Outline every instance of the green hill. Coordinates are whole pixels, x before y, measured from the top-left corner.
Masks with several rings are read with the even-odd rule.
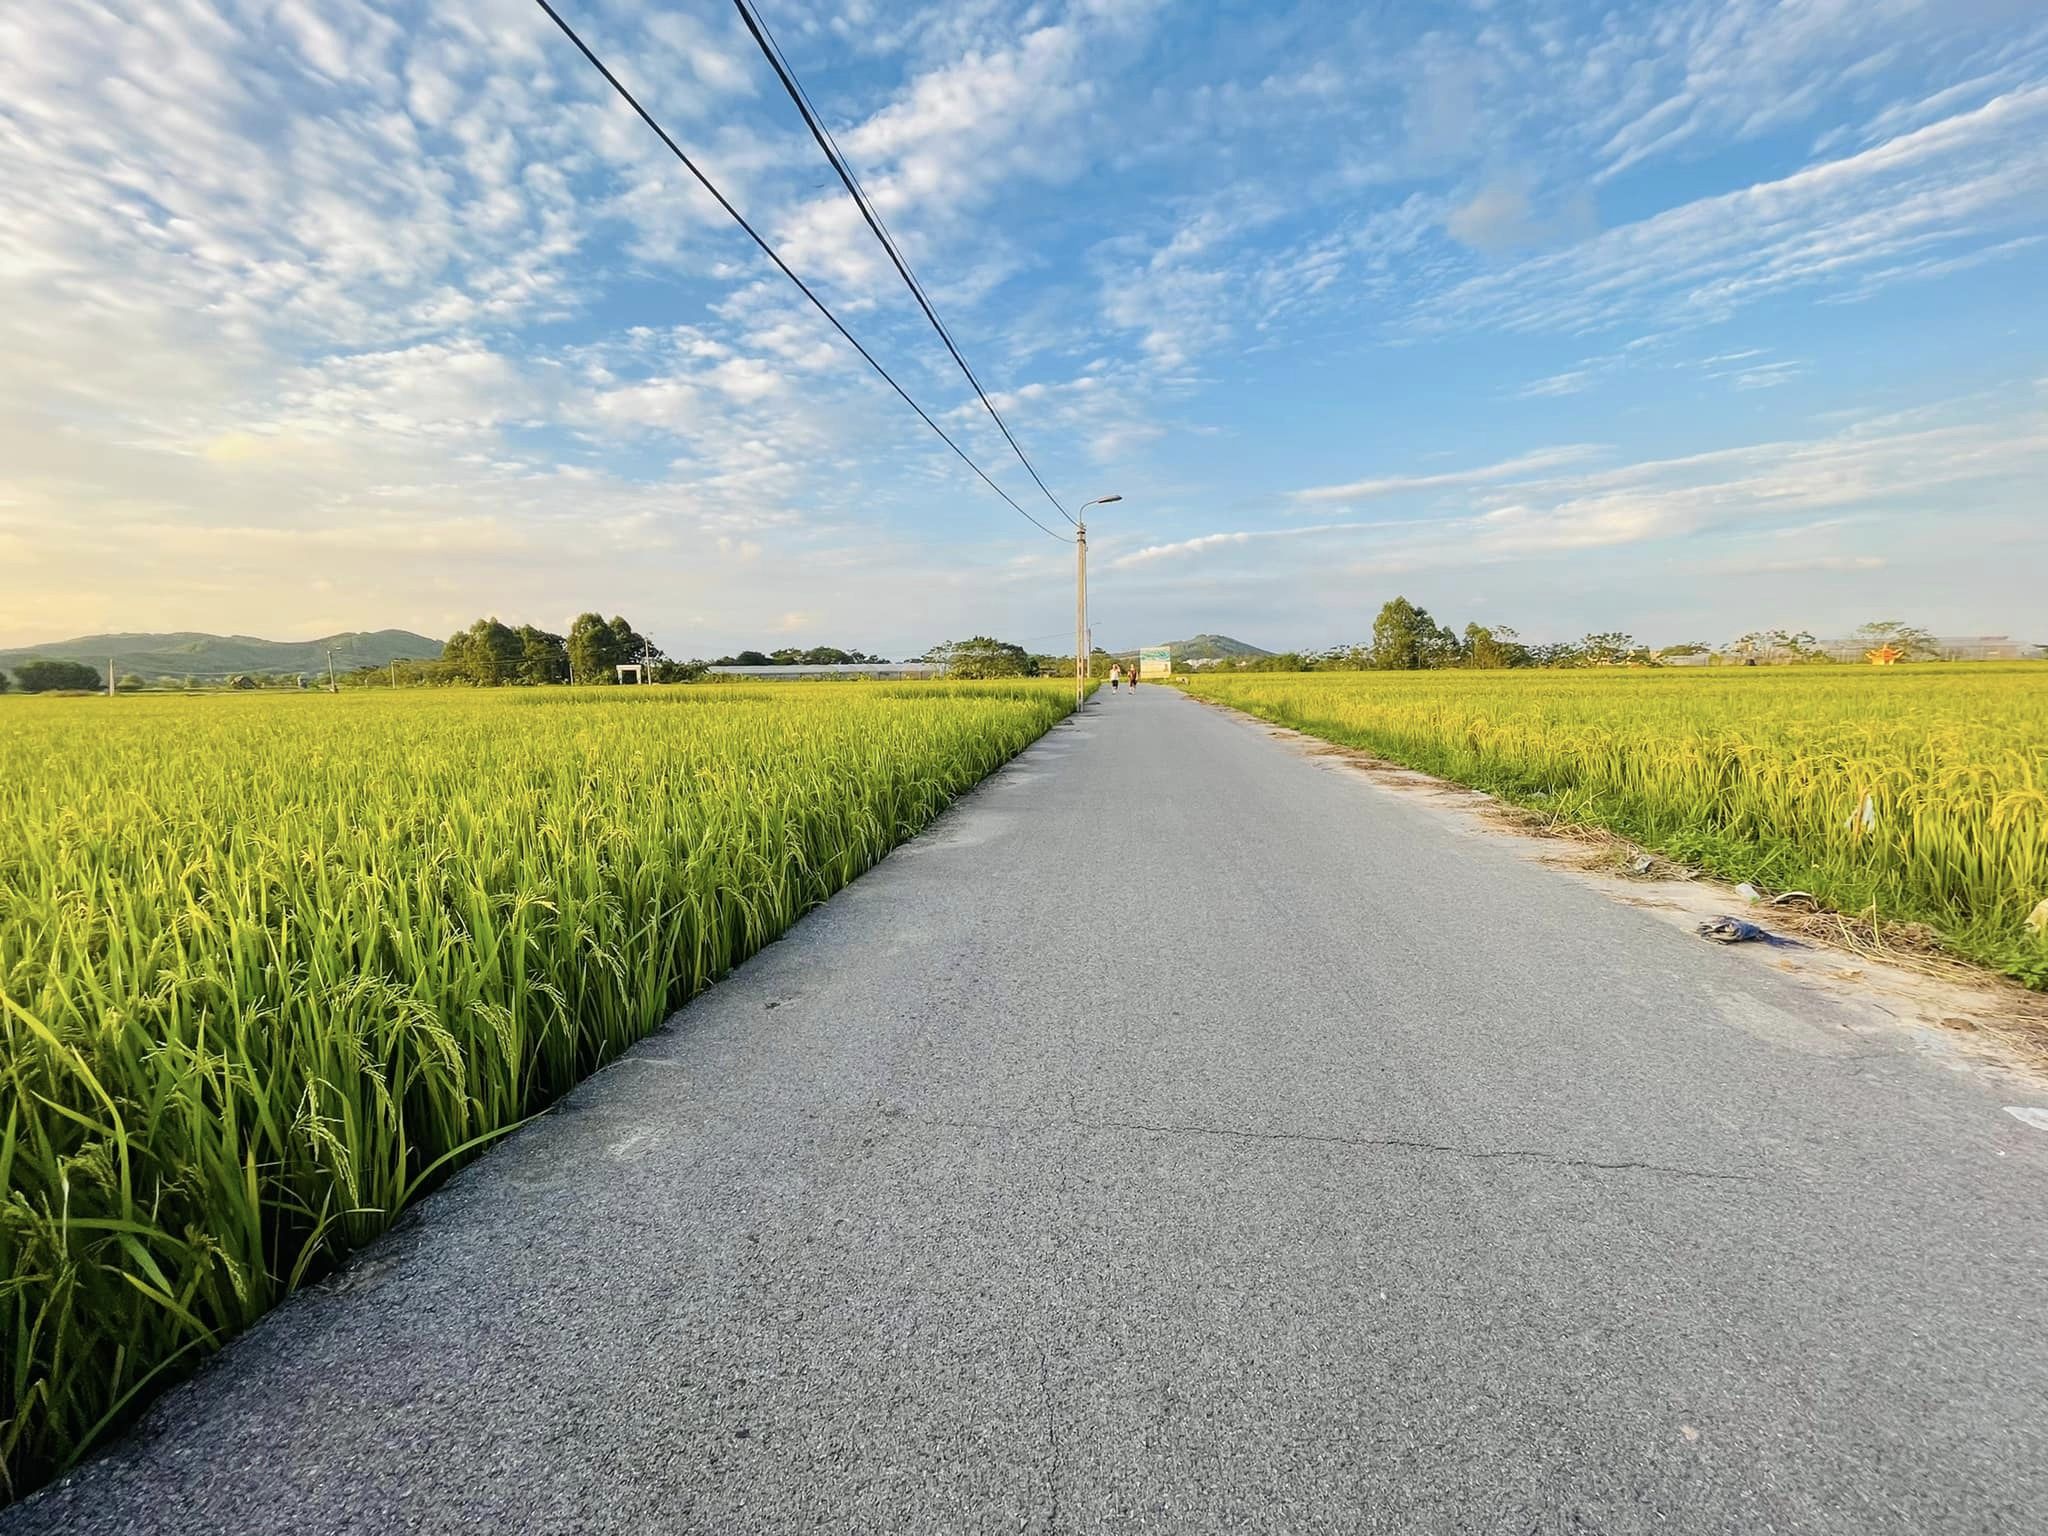
[[[274,641],[248,636],[221,636],[194,632],[100,634],[0,652],[0,669],[10,670],[32,659],[71,660],[103,669],[111,656],[117,674],[136,673],[152,681],[162,677],[215,680],[241,673],[312,673],[326,670],[328,649],[332,648],[336,669],[385,664],[395,659],[429,660],[440,657],[442,642],[403,630],[390,629],[371,632],[347,632],[305,641]]]
[[[1165,642],[1177,663],[1231,657],[1252,657],[1273,654],[1265,650],[1228,636],[1204,633],[1179,641]],[[1120,654],[1135,657],[1136,650]]]

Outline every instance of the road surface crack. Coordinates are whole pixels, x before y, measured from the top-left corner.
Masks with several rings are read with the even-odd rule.
[[[1330,1133],[1250,1130],[1187,1124],[1165,1124],[1125,1121],[1075,1122],[1083,1130],[1141,1131],[1160,1134],[1205,1136],[1254,1141],[1308,1142],[1354,1147],[1416,1151],[1479,1160],[1515,1160],[1600,1171],[1635,1171],[1724,1182],[1759,1182],[1759,1175],[1679,1167],[1637,1159],[1607,1160],[1528,1149],[1499,1149],[1471,1148],[1407,1138],[1346,1136]]]
[[[1041,1386],[1045,1413],[1049,1463],[1048,1468],[1049,1501],[1048,1520],[1048,1533],[1057,1533],[1060,1520],[1060,1451],[1057,1427],[1057,1414],[1051,1383],[1050,1350],[1041,1346]]]

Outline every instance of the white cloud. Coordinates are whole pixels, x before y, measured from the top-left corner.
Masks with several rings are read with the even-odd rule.
[[[1105,562],[1109,569],[1125,570],[1178,556],[1197,555],[1227,547],[1271,540],[1294,540],[1330,534],[1429,525],[1429,519],[1397,519],[1393,520],[1348,521],[1214,533],[1168,543],[1144,546]]]
[[[1506,462],[1426,475],[1391,477],[1294,493],[1298,499],[1339,501],[1462,492],[1456,508],[1431,516],[1222,531],[1140,549],[1110,563],[1128,569],[1174,556],[1198,556],[1253,543],[1329,537],[1371,544],[1374,560],[1401,569],[1478,566],[1504,560],[1589,552],[1752,529],[1858,542],[1857,518],[1838,514],[1879,509],[1910,510],[1968,487],[2032,485],[2048,472],[2048,416],[2038,412],[1984,420],[1944,421],[1929,411],[1911,416],[1866,417],[1826,437],[1774,441],[1601,468],[1573,468],[1590,450],[1546,450]],[[1884,557],[1853,547],[1756,562],[1757,568],[1875,570]]]
[[[1593,369],[1579,368],[1543,377],[1526,383],[1514,392],[1516,398],[1553,398],[1582,393],[1592,386],[1595,377]]]
[[[1867,303],[1906,283],[2015,283],[2048,238],[2048,29],[2028,13],[1899,0],[1685,0],[1574,17],[1543,8],[1437,7],[1414,36],[1383,16],[1269,8],[1185,18],[1138,0],[853,0],[784,14],[785,44],[1019,437],[1063,496],[1112,486],[1132,497],[1100,547],[1121,581],[1214,594],[1271,590],[1285,615],[1336,568],[1286,561],[1352,543],[1413,564],[1625,549],[1720,526],[1907,503],[1946,514],[1951,486],[1989,484],[1999,452],[1949,419],[1891,424],[1958,479],[1874,450],[1685,458],[1681,445],[1777,408],[1854,405],[1853,386],[1911,399],[1902,376],[1839,382],[1841,348],[1757,316],[1756,346],[1678,341],[1766,296]],[[91,614],[242,627],[296,614],[309,568],[330,588],[461,622],[478,591],[546,620],[551,586],[642,584],[691,613],[846,613],[869,583],[900,611],[928,590],[959,611],[1046,578],[1042,540],[972,481],[775,275],[526,0],[60,0],[0,17],[0,605],[6,626],[92,628]],[[571,14],[670,127],[963,443],[1013,489],[1035,494],[910,304],[737,25],[724,11],[623,2]],[[1361,473],[1395,444],[1409,466],[1456,441],[1476,468],[1377,476],[1299,493],[1300,525],[1230,528],[1278,459],[1277,436],[1354,432]],[[1313,523],[1321,505],[1406,497],[1437,518]],[[1593,236],[1588,188],[1607,172],[1607,206],[1649,215]],[[1670,186],[1721,187],[1737,164],[1758,184],[1657,211]],[[1598,435],[1606,450],[1513,456],[1516,443]],[[1620,324],[1639,341],[1606,350],[1546,339]],[[1694,173],[1654,182],[1641,168],[1697,153]],[[1650,426],[1663,393],[1702,413]],[[1533,411],[1582,423],[1564,435],[1516,421]],[[1784,173],[1795,140],[1833,158]],[[1880,537],[1883,521],[1814,538]]]
[[[914,76],[888,105],[834,134],[879,214],[915,265],[934,236],[957,232],[969,214],[1001,195],[1013,180],[1059,183],[1080,173],[1092,156],[1083,121],[1095,90],[1088,69],[1091,38],[1083,22],[1038,26],[1007,47],[967,53]],[[894,293],[896,275],[853,204],[836,184],[790,208],[776,223],[777,242],[794,267],[862,293]]]
[[[1819,164],[1779,180],[1695,201],[1591,238],[1566,251],[1526,260],[1504,271],[1475,276],[1437,293],[1422,305],[1418,321],[1426,332],[1486,325],[1518,333],[1599,329],[1636,316],[1695,323],[1724,317],[1743,304],[1787,288],[1869,284],[1888,268],[1894,278],[1910,275],[1899,259],[1924,257],[1934,247],[1995,238],[2017,220],[2034,220],[2048,195],[2048,84],[2017,91],[1843,159]]]
[[[1445,222],[1446,230],[1459,242],[1490,255],[1501,255],[1515,250],[1556,243],[1584,235],[1594,227],[1595,218],[1590,195],[1583,193],[1564,199],[1553,213],[1538,212],[1527,176],[1498,175],[1483,184],[1470,199],[1452,208]]]
[[[1533,451],[1515,458],[1479,467],[1417,475],[1382,476],[1292,492],[1296,499],[1313,502],[1348,502],[1418,491],[1450,489],[1518,479],[1534,472],[1560,468],[1583,460],[1599,451],[1590,445],[1566,445]]]
[[[1734,573],[1749,571],[1771,574],[1862,572],[1884,569],[1889,563],[1884,557],[1865,555],[1822,555],[1801,559],[1775,560],[1759,562],[1730,562],[1726,568]]]
[[[1808,0],[1801,4],[1779,4],[1772,0],[1683,0],[1662,10],[1645,34],[1616,29],[1593,53],[1592,61],[1610,80],[1626,69],[1632,86],[1600,151],[1608,178],[1660,155],[1712,138],[1723,143],[1752,139],[1812,117],[1828,94],[1884,65],[1904,46],[1928,58],[1969,48],[1945,0]]]

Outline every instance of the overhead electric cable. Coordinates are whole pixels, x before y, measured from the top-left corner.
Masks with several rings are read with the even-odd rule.
[[[630,106],[697,181],[870,366],[968,467],[1017,513],[1052,538],[1064,543],[1074,542],[1046,526],[1014,500],[923,409],[780,256],[553,7],[548,0],[534,0],[616,93]]]
[[[766,25],[747,0],[734,0],[735,8],[809,128],[812,135],[916,301],[1024,467],[1061,515],[1073,524],[1074,519],[1047,486],[1007,426],[955,342],[850,165],[822,121]]]

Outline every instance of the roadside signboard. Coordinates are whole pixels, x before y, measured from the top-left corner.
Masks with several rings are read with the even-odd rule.
[[[1171,655],[1169,647],[1150,647],[1139,650],[1139,677],[1148,679],[1154,677],[1165,678],[1171,673]]]

